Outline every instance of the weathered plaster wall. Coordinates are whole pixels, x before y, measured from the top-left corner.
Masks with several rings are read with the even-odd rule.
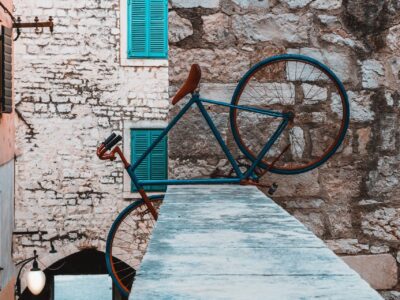
[[[12,235],[14,224],[14,160],[12,160],[0,166],[0,242],[0,267],[4,269],[0,273],[0,290],[4,289],[13,277],[15,269],[12,259]],[[0,292],[0,297],[3,297],[2,292]]]
[[[8,300],[12,299],[15,267],[13,262],[11,253],[12,249],[12,236],[14,224],[14,166],[15,144],[15,112],[13,111],[10,113],[0,113],[0,267],[4,269],[0,271],[0,299]],[[9,15],[2,9],[0,9],[0,25],[8,27],[12,27],[11,19]],[[12,11],[13,4],[12,0],[1,1],[8,9]]]
[[[231,0],[185,1],[172,0],[170,12],[170,94],[174,92],[184,79],[191,64],[195,62],[201,64],[203,72],[202,95],[221,100],[229,100],[240,77],[255,63],[261,59],[279,53],[300,53],[309,55],[321,60],[332,68],[344,82],[351,101],[351,126],[342,151],[322,167],[309,173],[290,177],[273,175],[264,177],[266,183],[276,182],[281,186],[273,198],[326,241],[337,254],[350,256],[346,261],[360,271],[377,289],[400,290],[396,258],[400,263],[400,208],[398,199],[399,165],[399,146],[398,131],[400,68],[400,5],[398,1],[377,0],[372,1],[310,0],[267,0],[261,1]],[[223,169],[226,163],[208,131],[200,132],[205,126],[197,113],[193,112],[170,138],[170,152],[172,171],[177,177],[208,175],[218,166]],[[228,117],[226,111],[210,110],[219,127],[228,128]],[[386,292],[387,298],[400,295],[395,292]],[[375,267],[361,269],[373,260]]]
[[[120,14],[119,1],[62,1],[44,0],[26,1],[18,0],[15,4],[16,10],[15,15],[31,21],[35,15],[42,20],[53,16],[55,24],[54,32],[51,36],[46,28],[41,35],[36,35],[33,30],[24,30],[16,45],[16,108],[18,112],[17,141],[19,152],[16,162],[16,230],[47,230],[47,235],[20,236],[14,240],[14,258],[19,259],[31,255],[34,248],[38,250],[42,262],[47,266],[83,248],[94,247],[103,252],[107,233],[118,211],[130,203],[123,198],[123,168],[120,163],[100,161],[95,154],[96,146],[113,131],[122,135],[124,121],[153,120],[165,120],[168,112],[168,67],[150,67],[120,66]],[[57,238],[55,245],[59,252],[55,255],[48,254],[50,238]]]

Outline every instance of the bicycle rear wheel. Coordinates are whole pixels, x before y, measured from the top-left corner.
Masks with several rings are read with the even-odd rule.
[[[106,263],[109,274],[122,295],[128,296],[132,287],[138,268],[146,251],[151,234],[156,222],[154,218],[143,200],[137,200],[124,209],[118,216],[112,225],[107,238],[106,249]],[[157,211],[161,205],[163,199],[162,195],[148,197]]]
[[[326,66],[314,59],[300,55],[285,54],[269,58],[253,66],[240,81],[232,98],[231,104],[272,110],[282,112],[290,112],[294,113],[294,118],[260,163],[259,167],[280,174],[298,174],[314,169],[328,160],[337,150],[343,141],[349,124],[349,105],[347,95],[343,85],[334,73]],[[266,142],[278,126],[282,119],[245,111],[235,108],[230,108],[230,123],[233,136],[242,153],[253,162]],[[281,155],[280,159],[271,166],[271,162]]]

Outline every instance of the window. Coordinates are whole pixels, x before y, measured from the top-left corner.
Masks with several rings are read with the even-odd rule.
[[[3,26],[1,28],[1,36],[0,51],[1,55],[0,74],[1,78],[0,79],[1,85],[0,94],[0,111],[3,113],[12,113],[12,51],[12,28],[8,28]]]
[[[168,0],[128,0],[128,14],[127,19],[128,31],[127,29],[128,37],[128,58],[167,58],[168,46]]]
[[[135,172],[139,179],[144,180],[160,180],[167,179],[167,169],[168,165],[167,150],[167,138],[165,137],[136,169]],[[157,138],[162,133],[163,129],[131,129],[131,159],[132,163],[136,161]],[[157,192],[166,190],[166,186],[160,185],[152,185],[150,186],[145,186],[146,191]],[[135,187],[132,183],[131,190],[133,192],[137,191]]]

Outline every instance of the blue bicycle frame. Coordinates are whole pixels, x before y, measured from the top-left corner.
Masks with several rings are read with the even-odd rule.
[[[176,185],[199,184],[236,184],[241,182],[246,179],[251,178],[256,179],[255,169],[259,163],[267,153],[279,137],[288,124],[291,117],[289,113],[278,112],[265,109],[261,109],[238,105],[234,105],[223,102],[200,98],[199,93],[194,93],[189,101],[173,119],[158,137],[142,155],[138,160],[127,167],[127,171],[137,189],[142,191],[144,185]],[[194,179],[177,179],[155,180],[140,180],[135,174],[136,169],[177,123],[193,104],[196,104],[207,123],[236,174],[236,176],[231,178],[216,178]],[[281,122],[273,134],[263,147],[246,172],[241,171],[237,162],[228,148],[221,135],[203,104],[204,103],[218,105],[270,116],[276,118],[282,118]]]

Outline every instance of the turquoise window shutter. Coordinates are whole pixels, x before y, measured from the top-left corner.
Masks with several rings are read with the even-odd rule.
[[[147,24],[147,5],[146,0],[129,0],[128,5],[128,57],[143,57],[147,55],[147,36],[146,32]]]
[[[168,160],[167,151],[167,138],[165,137],[136,169],[135,172],[139,179],[146,180],[160,180],[167,179]],[[131,158],[132,162],[136,161],[146,150],[157,137],[161,134],[162,130],[156,129],[131,129]],[[145,186],[146,191],[165,191],[167,186],[159,185],[155,186]],[[135,187],[132,183],[132,192],[136,191]]]
[[[150,5],[149,34],[149,57],[160,57],[167,58],[168,34],[168,2],[165,0],[149,0]]]
[[[167,58],[168,46],[168,0],[128,0],[128,57],[133,58]]]

